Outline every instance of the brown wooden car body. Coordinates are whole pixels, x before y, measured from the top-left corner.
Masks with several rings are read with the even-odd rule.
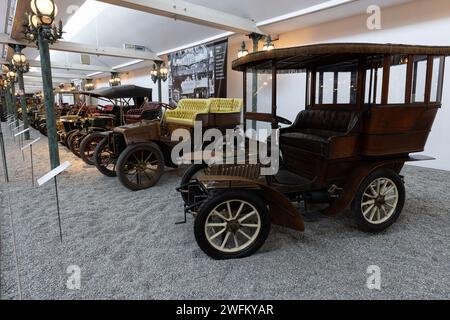
[[[234,61],[232,69],[243,72],[244,102],[247,101],[247,72],[268,73],[272,75],[272,113],[258,113],[244,105],[244,119],[271,123],[273,129],[278,128],[277,113],[277,74],[285,72],[306,72],[307,77],[305,110],[301,111],[292,125],[280,130],[280,148],[285,169],[310,181],[306,188],[270,183],[271,179],[263,186],[260,180],[247,181],[247,186],[236,185],[236,178],[224,176],[202,176],[197,179],[206,193],[211,189],[256,188],[262,190],[265,199],[298,198],[308,199],[308,195],[317,192],[327,195],[329,205],[325,212],[330,215],[341,212],[350,205],[361,182],[373,171],[380,168],[388,168],[399,174],[405,162],[433,159],[409,154],[423,151],[434,120],[441,105],[445,57],[450,54],[450,47],[432,47],[422,46],[340,43],[297,47],[254,53]],[[283,205],[283,210],[274,210],[270,204],[272,223],[302,230],[304,226],[296,207]],[[400,102],[390,103],[389,91],[397,83],[389,83],[392,67],[402,65],[405,70],[404,83],[397,84],[405,89]],[[349,102],[337,103],[338,75],[340,71],[351,72]],[[334,74],[332,99],[328,103],[324,102],[324,73]],[[423,99],[420,93],[419,75],[423,86]],[[199,208],[191,204],[190,208]],[[421,66],[423,75],[419,72]]]

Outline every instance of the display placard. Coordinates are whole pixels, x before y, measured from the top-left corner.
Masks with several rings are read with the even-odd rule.
[[[28,148],[29,148],[34,144],[42,138],[39,137],[37,138],[31,142],[21,148],[22,151]]]
[[[29,131],[29,128],[28,128],[24,130],[15,134],[14,136],[16,137],[25,133]]]
[[[49,181],[70,167],[71,167],[72,164],[69,162],[67,161],[62,164],[46,174],[37,180],[39,186],[41,186]]]

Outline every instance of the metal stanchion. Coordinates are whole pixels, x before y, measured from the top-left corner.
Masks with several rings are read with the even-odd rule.
[[[17,137],[18,135],[19,141],[19,148],[21,149],[23,161],[25,160],[24,157],[23,146],[24,138],[24,134],[30,131],[29,128],[26,129],[14,135],[14,137]]]
[[[33,146],[36,142],[40,140],[40,137],[38,137],[38,138],[23,147],[22,148],[22,153],[26,148],[30,148],[30,153],[31,175],[32,185],[34,188],[34,170],[33,153]]]
[[[57,181],[57,176],[71,166],[71,163],[67,162],[64,162],[63,164],[57,167],[42,177],[37,181],[39,186],[41,186],[52,179],[54,179],[57,210],[58,219],[59,227],[59,233],[61,242],[62,244],[62,233],[61,218],[60,214],[59,197]]]
[[[6,155],[4,142],[3,133],[0,128],[0,146],[1,150],[3,167],[5,178],[5,182],[8,183],[9,183],[9,177],[7,165]]]

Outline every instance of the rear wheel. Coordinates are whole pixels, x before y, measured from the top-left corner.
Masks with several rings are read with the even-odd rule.
[[[104,138],[96,147],[94,153],[94,162],[97,169],[103,174],[109,177],[117,177],[116,168],[117,158],[111,151],[109,148],[108,138]]]
[[[104,135],[103,135],[99,133],[92,133],[85,137],[82,141],[80,145],[80,154],[81,158],[85,163],[89,165],[93,165],[95,164],[94,159],[94,152],[98,144],[104,139]]]
[[[182,177],[181,182],[181,186],[185,185],[191,181],[194,178],[205,174],[205,169],[207,168],[207,164],[194,164],[189,167],[185,172]],[[187,203],[188,201],[188,194],[182,192],[181,195],[182,197],[184,202]]]
[[[385,169],[379,169],[370,174],[361,184],[352,203],[352,211],[359,227],[365,231],[378,232],[386,229],[396,221],[402,211],[405,199],[405,191],[403,182],[400,176],[391,170]]]
[[[133,191],[138,190],[146,189],[151,187],[157,183],[163,173],[164,167],[164,157],[159,147],[153,143],[143,143],[141,144],[131,145],[122,152],[117,162],[117,174],[120,181],[124,186]]]
[[[194,231],[196,240],[199,246],[206,254],[215,259],[230,259],[241,258],[249,256],[256,252],[265,242],[269,234],[271,225],[267,206],[259,196],[253,192],[238,190],[233,190],[216,194],[207,199],[200,207],[194,223]]]
[[[72,153],[78,157],[80,157],[80,146],[81,142],[85,136],[86,135],[80,132],[75,132],[75,133],[71,135],[68,145],[70,150],[72,151]]]
[[[62,141],[64,146],[68,147],[69,141],[71,140],[69,140],[72,134],[75,134],[73,133],[80,131],[77,129],[76,129],[69,131],[64,137],[64,141]]]

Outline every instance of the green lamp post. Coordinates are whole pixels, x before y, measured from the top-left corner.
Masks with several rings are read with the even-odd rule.
[[[0,115],[0,122],[1,122],[5,121],[7,113],[7,107],[5,95],[5,90],[6,86],[5,85],[5,81],[3,77],[4,76],[0,74],[0,102],[1,106]],[[1,130],[1,126],[0,128]]]
[[[25,129],[29,129],[29,123],[28,112],[26,102],[24,82],[23,74],[29,72],[29,66],[26,56],[22,53],[22,49],[26,47],[22,45],[15,45],[13,49],[14,49],[14,54],[12,58],[12,63],[17,73],[18,82],[19,86],[20,94],[20,98],[24,128]],[[28,130],[24,135],[25,140],[30,140],[30,134]]]
[[[17,111],[17,105],[15,89],[15,83],[17,79],[17,73],[13,70],[13,66],[12,65],[8,66],[9,70],[7,73],[7,77],[10,83],[10,93],[9,91],[10,97],[10,105],[11,111],[14,116],[15,120],[15,125],[17,126],[19,125],[19,121]]]
[[[153,67],[150,73],[151,74],[151,78],[154,83],[158,83],[158,101],[162,103],[162,80],[164,83],[167,79],[168,75],[168,69],[163,61],[156,61],[153,65]]]
[[[41,67],[45,107],[49,149],[51,168],[53,169],[59,166],[60,162],[56,126],[56,117],[54,105],[55,103],[53,90],[49,44],[53,44],[58,40],[62,38],[63,33],[62,26],[62,21],[60,20],[57,27],[54,23],[57,12],[57,7],[53,0],[32,0],[31,5],[32,13],[28,14],[28,20],[24,25],[24,31],[25,37],[28,41],[36,43],[39,49],[41,61]]]

